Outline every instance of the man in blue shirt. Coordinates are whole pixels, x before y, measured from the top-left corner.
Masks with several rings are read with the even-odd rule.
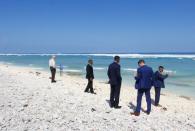
[[[136,109],[134,113],[131,113],[131,115],[139,116],[140,115],[141,105],[142,97],[144,93],[145,93],[147,105],[147,109],[146,113],[149,115],[151,111],[151,101],[150,90],[153,84],[153,72],[152,68],[146,65],[145,66],[145,61],[140,59],[138,63],[139,67],[137,70],[137,76],[135,78],[136,82],[135,87],[138,91],[137,94],[137,105]]]
[[[122,79],[120,71],[120,67],[119,62],[120,64],[120,58],[119,56],[115,56],[114,58],[114,62],[111,64],[109,66],[107,74],[109,78],[109,82],[111,87],[110,98],[110,104],[111,108],[120,109],[121,107],[120,105],[119,107],[119,102],[120,92]]]
[[[159,70],[155,72],[154,77],[154,82],[155,96],[155,106],[159,106],[160,96],[161,88],[165,88],[164,80],[168,77],[168,74],[164,75],[163,76],[164,67],[163,66],[159,66]]]

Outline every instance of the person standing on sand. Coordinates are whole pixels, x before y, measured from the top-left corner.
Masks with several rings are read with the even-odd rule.
[[[93,60],[91,59],[88,60],[88,65],[86,67],[86,79],[88,79],[88,83],[86,88],[84,92],[89,92],[90,89],[90,93],[95,94],[97,93],[94,93],[93,84],[94,77],[93,66]]]
[[[147,111],[144,112],[147,113],[149,115],[151,111],[151,101],[150,90],[153,84],[153,72],[152,68],[146,65],[145,66],[145,61],[140,59],[138,63],[139,67],[137,70],[137,76],[135,78],[136,82],[135,87],[138,91],[137,94],[137,105],[136,109],[134,113],[131,113],[131,115],[139,116],[140,115],[141,105],[142,97],[144,93],[145,93],[147,105]]]
[[[111,64],[109,66],[107,74],[109,78],[110,88],[111,86],[110,97],[110,107],[112,108],[114,107],[115,109],[119,109],[122,107],[120,106],[119,105],[119,100],[121,87],[122,81],[121,73],[120,72],[120,68],[121,68],[119,64],[120,62],[120,58],[119,56],[115,56],[114,58],[114,62]]]
[[[155,106],[159,106],[160,96],[161,88],[165,88],[164,80],[168,77],[168,74],[164,75],[163,76],[164,68],[163,66],[159,66],[159,70],[155,72],[154,77],[154,82],[155,96]]]
[[[56,82],[55,78],[56,70],[56,62],[55,61],[56,57],[54,56],[53,55],[49,61],[49,65],[51,73],[51,82],[54,83]]]
[[[60,72],[60,76],[63,76],[63,70],[64,68],[62,64],[60,64],[59,68]]]

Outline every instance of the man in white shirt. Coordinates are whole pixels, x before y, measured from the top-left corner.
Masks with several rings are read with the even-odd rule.
[[[55,55],[54,57],[53,55],[49,61],[49,65],[52,77],[51,78],[51,82],[53,83],[57,82],[55,81],[56,67],[55,57],[56,59]]]

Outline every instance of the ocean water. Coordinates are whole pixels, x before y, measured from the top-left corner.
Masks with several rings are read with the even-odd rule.
[[[159,65],[165,66],[166,71],[171,75],[165,82],[167,87],[162,91],[166,91],[174,93],[178,95],[182,95],[190,97],[195,98],[195,54],[118,54],[121,58],[121,71],[123,79],[123,85],[128,86],[126,87],[133,88],[135,80],[134,79],[134,73],[137,67],[137,61],[140,59],[145,59],[147,65],[151,66],[155,72],[157,70]],[[103,82],[108,82],[107,73],[107,69],[109,64],[113,62],[113,57],[116,54],[57,54],[56,61],[58,65],[62,64],[64,67],[64,71],[71,73],[76,73],[85,79],[85,67],[89,58],[92,58],[94,61],[94,68],[95,78]],[[0,54],[0,62],[4,62],[21,66],[26,66],[38,69],[43,70],[49,71],[48,65],[48,61],[51,55],[49,54]]]

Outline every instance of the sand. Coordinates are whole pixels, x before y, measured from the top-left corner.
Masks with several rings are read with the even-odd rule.
[[[25,67],[20,67],[12,65],[0,64],[0,131],[28,131],[26,130],[34,131],[63,131],[70,130],[93,131],[134,131],[140,130],[141,131],[147,130],[178,131],[182,131],[186,130],[191,131],[195,130],[195,99],[188,99],[169,93],[163,93],[160,103],[163,107],[154,107],[152,104],[152,111],[150,115],[145,114],[143,111],[139,117],[129,115],[131,111],[132,113],[136,104],[136,90],[132,87],[126,87],[123,84],[121,91],[120,104],[123,108],[119,109],[113,109],[108,106],[110,86],[100,81],[96,80],[94,82],[95,91],[97,95],[90,94],[84,92],[87,82],[88,81],[80,76],[71,75],[64,75],[61,78],[58,73],[56,77],[57,83],[52,84],[49,79],[50,73],[46,71]],[[143,97],[142,104],[143,109],[146,109],[145,97]],[[152,98],[154,98],[153,88],[152,90]]]

